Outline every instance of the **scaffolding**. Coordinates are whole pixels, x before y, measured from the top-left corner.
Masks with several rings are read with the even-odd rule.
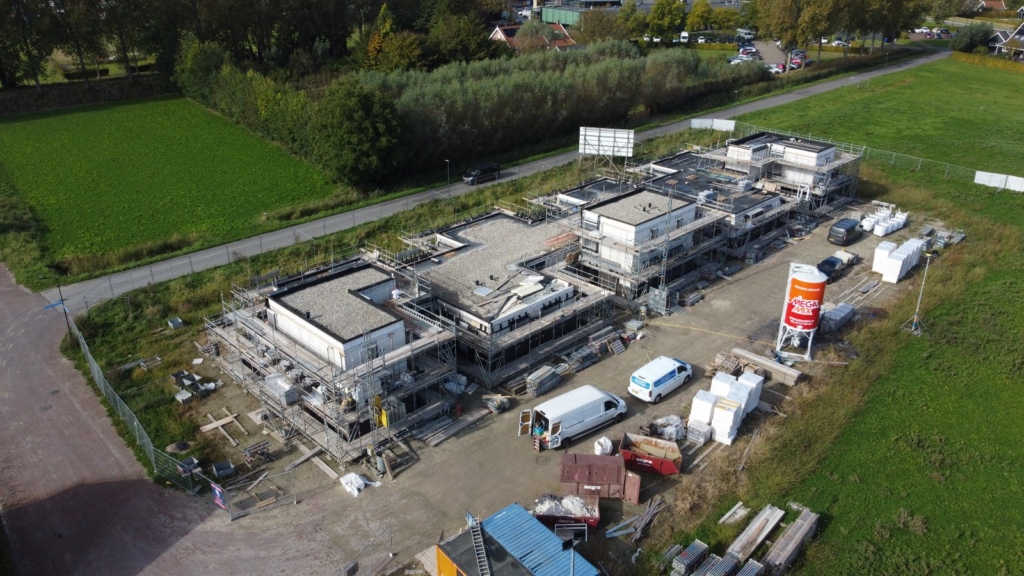
[[[315,443],[340,463],[357,460],[370,449],[381,450],[405,431],[447,411],[454,402],[453,394],[443,385],[455,378],[455,332],[440,322],[418,311],[412,298],[405,303],[389,302],[387,307],[399,317],[411,341],[384,354],[379,354],[364,334],[357,356],[359,364],[345,371],[268,323],[266,309],[267,295],[273,291],[266,286],[244,288],[233,286],[231,300],[223,300],[221,315],[206,319],[207,336],[216,346],[218,364],[260,402],[262,422],[286,442],[298,435]],[[297,401],[284,401],[269,390],[266,380],[271,374],[282,374],[301,391]],[[276,286],[299,286],[321,277],[323,273],[273,280]],[[325,273],[336,273],[366,262],[360,259],[352,259],[326,268]],[[415,291],[418,298],[429,298],[428,286],[418,281]]]

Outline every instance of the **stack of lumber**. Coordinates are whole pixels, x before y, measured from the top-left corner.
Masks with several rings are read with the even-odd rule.
[[[773,379],[790,386],[795,385],[802,376],[802,372],[794,368],[789,367],[770,359],[739,348],[734,348],[731,353],[739,359],[762,369]]]
[[[413,437],[423,441],[432,447],[436,447],[462,430],[478,421],[492,412],[486,408],[480,408],[461,417],[456,420],[453,420],[447,417],[438,421],[433,425],[427,427],[413,435]]]
[[[658,495],[649,500],[643,513],[634,516],[622,522],[606,531],[606,538],[611,538],[631,534],[630,541],[634,543],[638,542],[642,536],[643,530],[652,523],[655,517],[666,505],[661,496]]]

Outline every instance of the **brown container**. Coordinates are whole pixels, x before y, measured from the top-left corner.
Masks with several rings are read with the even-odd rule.
[[[560,478],[562,491],[566,494],[598,496],[602,498],[623,499],[626,476],[625,462],[621,456],[601,456],[582,454],[564,454],[561,461]]]

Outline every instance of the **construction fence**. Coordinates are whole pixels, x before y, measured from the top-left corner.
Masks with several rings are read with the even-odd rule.
[[[154,480],[172,484],[227,514],[233,520],[257,510],[268,509],[271,505],[286,501],[294,502],[294,489],[290,490],[292,499],[288,498],[289,494],[276,487],[282,484],[292,487],[290,472],[282,474],[277,483],[264,481],[264,488],[273,488],[276,493],[261,501],[258,495],[238,490],[226,489],[206,477],[199,468],[183,474],[179,466],[180,459],[154,446],[149,435],[137,417],[109,384],[102,369],[91,354],[87,342],[69,313],[68,317],[70,328],[88,364],[92,378],[111,408],[121,420],[138,446],[149,460]]]
[[[834,140],[830,137],[815,136],[759,126],[743,122],[718,119],[692,119],[690,126],[694,128],[709,129],[731,133],[730,138],[740,138],[761,132],[768,131],[790,137],[816,140],[833,144],[841,151],[861,154],[863,159],[925,174],[1016,192],[1024,192],[1024,178],[1016,176],[991,173],[952,164],[865,146],[861,146]]]

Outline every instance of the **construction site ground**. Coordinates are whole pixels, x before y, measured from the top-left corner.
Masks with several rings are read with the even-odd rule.
[[[96,396],[56,349],[65,325],[57,312],[43,309],[44,299],[15,287],[6,272],[0,280],[4,362],[0,363],[0,394],[4,399],[0,429],[4,438],[17,438],[18,449],[7,452],[0,464],[0,499],[14,557],[22,574],[202,574],[217,573],[334,575],[349,561],[358,558],[364,570],[393,549],[395,556],[387,565],[399,574],[420,573],[414,555],[464,527],[466,511],[483,518],[515,501],[529,508],[538,494],[559,493],[558,468],[562,451],[535,452],[529,439],[516,437],[518,411],[587,383],[623,396],[629,406],[625,421],[573,442],[569,452],[592,453],[594,441],[604,435],[615,441],[656,418],[674,413],[686,418],[693,394],[709,386],[702,369],[718,353],[738,346],[764,355],[774,345],[790,261],[814,264],[838,250],[825,240],[829,222],[824,222],[813,234],[706,288],[704,300],[680,314],[652,319],[640,338],[621,355],[607,357],[540,398],[519,397],[505,414],[490,415],[435,448],[410,439],[419,459],[397,470],[394,481],[379,479],[359,464],[344,470],[330,463],[339,475],[352,471],[382,482],[354,497],[309,461],[296,467],[291,477],[278,476],[277,485],[299,503],[271,507],[232,521],[207,502],[149,482],[104,416]],[[248,416],[259,404],[224,375],[225,386],[197,404],[194,412],[205,425],[208,413],[220,419],[226,407],[249,432],[246,436],[232,424],[224,428],[240,445],[234,448],[214,429],[225,456],[240,464],[242,446],[270,437]],[[694,364],[695,379],[654,406],[626,395],[630,373],[658,355],[674,356]],[[602,501],[601,533],[591,536],[599,562],[626,564],[634,548],[626,543],[605,546],[603,530],[641,509],[620,501]],[[881,238],[868,234],[848,249],[862,256],[860,263],[825,292],[830,302],[870,277],[871,257]],[[880,306],[909,289],[909,281],[895,286],[882,284],[858,303],[862,320],[868,307]],[[753,431],[753,421],[745,421],[737,446],[723,448],[713,442],[696,452],[684,446],[685,468],[709,450],[708,461],[727,451],[742,449],[742,440]],[[670,499],[679,479],[643,474],[641,503],[658,493]],[[273,439],[272,475],[302,454],[295,448],[286,451]],[[792,389],[772,382],[760,399],[779,406]],[[482,389],[462,401],[464,414],[481,405]],[[99,462],[115,458],[119,466],[91,467],[91,452],[100,450]],[[883,239],[899,242],[913,235],[908,228]],[[392,536],[369,542],[390,526]],[[701,474],[700,464],[685,474]],[[29,330],[31,338],[16,337]]]

